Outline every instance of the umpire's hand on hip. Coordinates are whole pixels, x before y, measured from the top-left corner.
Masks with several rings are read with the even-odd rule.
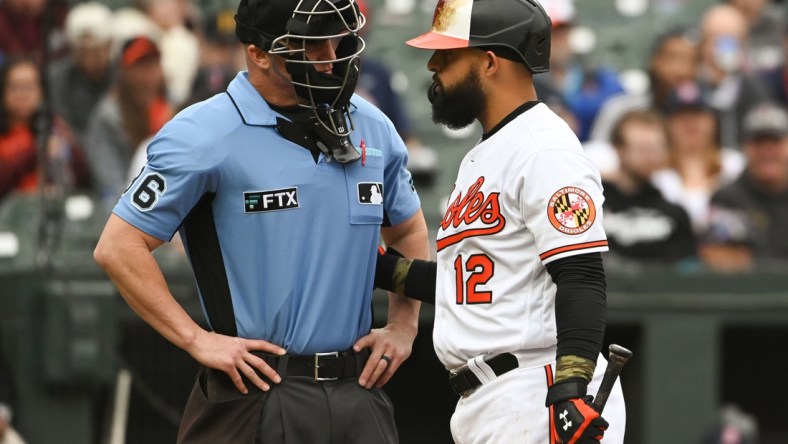
[[[260,358],[252,354],[251,351],[261,351],[281,356],[287,352],[281,347],[262,340],[254,340],[228,336],[200,329],[191,344],[186,348],[192,357],[204,366],[216,369],[225,372],[231,379],[238,390],[244,394],[248,394],[248,388],[243,384],[242,374],[261,390],[266,391],[270,389],[270,385],[259,376],[258,371],[275,383],[281,382],[281,377],[267,364]]]
[[[417,328],[411,324],[390,322],[384,328],[371,330],[370,334],[361,338],[354,344],[353,349],[358,352],[365,348],[371,348],[370,356],[359,378],[359,384],[370,390],[371,386],[381,387],[387,383],[401,364],[411,355],[412,345],[417,333]]]

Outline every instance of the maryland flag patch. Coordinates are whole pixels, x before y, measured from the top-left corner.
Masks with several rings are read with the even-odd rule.
[[[594,224],[596,213],[595,206],[592,199],[584,190],[574,187],[565,187],[555,192],[549,200],[547,209],[548,217],[551,223],[556,229],[565,234],[574,235],[580,234],[588,230]]]

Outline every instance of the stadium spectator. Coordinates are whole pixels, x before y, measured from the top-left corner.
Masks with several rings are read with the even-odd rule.
[[[62,55],[65,49],[62,44],[62,29],[64,20],[68,10],[68,1],[64,0],[2,0],[0,4],[0,63],[4,57],[24,56],[33,58],[36,62],[41,63],[43,58],[44,43],[46,39],[49,48],[50,56],[56,57]],[[47,21],[51,28],[46,30]]]
[[[744,126],[744,150],[748,165],[746,171],[733,183],[722,189],[712,197],[709,227],[702,250],[704,261],[713,268],[725,270],[747,270],[756,262],[762,268],[769,265],[782,264],[783,268],[788,258],[788,239],[784,227],[788,217],[788,115],[783,107],[770,103],[765,103],[756,107],[747,115]]]
[[[200,48],[200,64],[191,88],[190,97],[186,102],[186,106],[209,98],[216,94],[224,92],[232,79],[243,67],[239,65],[239,53],[243,53],[242,46],[238,44],[235,29],[234,10],[227,9],[218,12],[206,18],[203,22],[202,31],[199,36]]]
[[[366,51],[363,56],[358,84],[355,92],[373,103],[390,119],[408,148],[408,168],[411,172],[415,181],[422,185],[431,185],[434,181],[437,173],[438,159],[434,150],[430,147],[424,145],[416,133],[399,92],[394,89],[392,85],[393,74],[384,61],[374,56],[370,51]],[[369,33],[375,27],[372,25],[373,13],[365,0],[356,0],[368,24],[362,28],[362,36],[369,41]]]
[[[633,110],[642,110],[650,108],[661,109],[673,90],[681,84],[694,81],[698,73],[698,45],[697,38],[691,30],[684,28],[676,28],[657,36],[654,40],[648,64],[649,84],[649,89],[647,93],[625,93],[613,97],[603,105],[594,123],[591,134],[590,139],[596,142],[605,142],[610,140],[612,128],[626,112]]]
[[[782,41],[785,23],[777,5],[773,5],[771,0],[728,0],[730,5],[739,10],[746,20],[749,26],[747,45],[747,67],[755,72],[761,72],[771,70],[782,64],[784,58]]]
[[[112,41],[112,49],[111,53],[114,59],[120,51],[123,44],[136,37],[143,36],[148,38],[157,43],[160,41],[162,32],[158,25],[147,15],[139,9],[134,7],[126,6],[114,10],[111,23]]]
[[[782,45],[783,54],[782,63],[777,67],[771,70],[765,72],[761,75],[770,93],[772,100],[776,101],[784,106],[788,106],[788,24],[782,30],[783,34]],[[785,9],[784,23],[788,23],[788,8]]]
[[[45,181],[39,176],[37,137],[36,130],[44,117],[39,114],[43,95],[43,88],[40,71],[34,60],[27,58],[14,58],[6,61],[0,68],[0,92],[2,96],[2,104],[0,108],[0,200],[11,192],[35,192],[43,182],[70,187],[89,188],[90,179],[84,154],[77,144],[65,122],[58,118],[52,119],[51,131],[47,145],[47,177]]]
[[[67,122],[81,140],[87,128],[90,112],[109,88],[112,82],[111,54],[111,30],[112,12],[108,7],[95,1],[77,4],[67,15],[65,29],[69,47],[69,57],[63,59],[50,68],[50,97],[53,110]]]
[[[620,160],[620,167],[617,173],[602,181],[605,192],[604,213],[604,224],[610,246],[610,256],[641,261],[673,263],[696,256],[696,244],[689,217],[683,208],[666,200],[650,182],[652,174],[665,166],[667,159],[667,137],[662,117],[654,111],[636,111],[627,112],[613,128],[612,141]]]
[[[567,102],[560,91],[544,77],[537,75],[534,79],[534,86],[540,101],[546,104],[549,108],[563,119],[576,134],[579,130],[579,124],[571,110]]]
[[[547,78],[563,95],[572,113],[577,120],[577,135],[581,142],[588,140],[592,124],[602,106],[611,96],[624,92],[615,72],[607,68],[594,66],[591,62],[575,54],[570,44],[570,35],[575,23],[575,10],[573,0],[539,0],[552,20],[553,27],[550,71],[539,76]]]
[[[187,26],[190,22],[190,3],[182,0],[133,0],[133,4],[147,15],[158,27],[160,31],[160,38],[157,42],[161,52],[161,65],[167,87],[167,99],[174,107],[179,108],[188,100],[199,65],[200,59],[198,38]]]
[[[115,83],[93,110],[85,139],[85,146],[100,196],[113,204],[128,184],[127,173],[132,157],[140,142],[158,131],[172,116],[172,111],[165,98],[165,88],[162,70],[160,63],[160,53],[154,42],[146,37],[136,37],[125,43],[118,57],[118,71]]]
[[[708,218],[708,207],[711,196],[717,189],[733,181],[744,168],[744,158],[739,151],[721,147],[718,138],[718,121],[716,112],[705,99],[699,86],[693,82],[678,87],[668,100],[664,109],[667,119],[669,150],[669,167],[655,173],[653,178],[654,184],[668,201],[681,205],[688,213],[692,222],[694,233],[699,234],[705,230]]]
[[[737,9],[727,4],[712,6],[704,15],[701,22],[701,51],[700,78],[703,85],[709,92],[709,101],[718,112],[720,120],[720,136],[723,147],[739,147],[742,120],[748,109],[755,104],[767,99],[766,89],[759,79],[744,71],[749,24]]]

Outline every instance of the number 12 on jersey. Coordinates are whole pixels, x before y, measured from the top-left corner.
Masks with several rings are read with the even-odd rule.
[[[491,279],[494,274],[494,263],[486,254],[475,254],[470,256],[465,261],[462,255],[458,255],[454,262],[456,289],[456,302],[458,305],[465,304],[488,304],[492,302],[492,291],[479,290],[478,286],[484,285]]]

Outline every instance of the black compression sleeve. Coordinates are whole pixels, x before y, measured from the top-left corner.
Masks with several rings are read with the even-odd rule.
[[[545,266],[557,286],[555,306],[555,314],[557,330],[557,356],[570,355],[577,355],[596,361],[604,338],[606,319],[606,282],[604,269],[600,253],[588,253],[555,260]]]
[[[392,284],[395,266],[397,262],[401,257],[390,252],[389,250],[384,254],[378,254],[375,275],[374,284],[376,288],[379,288],[384,290],[393,291],[393,286]]]
[[[437,263],[434,261],[414,260],[410,268],[405,284],[405,296],[435,305],[436,293]]]
[[[397,251],[390,248],[385,253],[378,255],[375,277],[375,287],[381,289],[398,293],[402,292],[407,297],[431,304],[435,304],[435,298],[437,271],[437,264],[433,261],[403,258]],[[404,286],[401,281],[398,289],[395,274],[405,272],[404,276],[396,276],[404,279]]]

